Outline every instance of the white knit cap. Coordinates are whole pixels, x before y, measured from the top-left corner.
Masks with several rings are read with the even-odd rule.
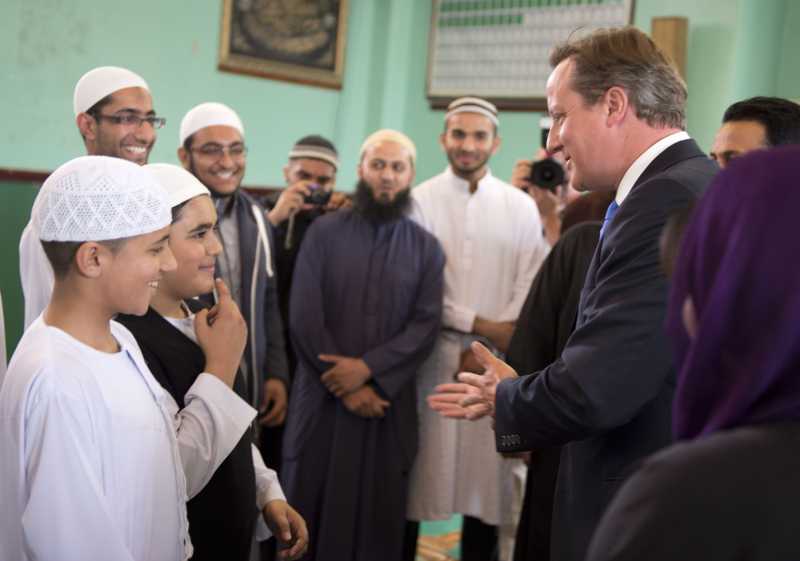
[[[73,97],[73,107],[75,116],[86,111],[105,97],[121,89],[133,87],[139,87],[149,91],[149,87],[142,77],[124,68],[109,66],[103,66],[89,71],[80,78],[75,87]]]
[[[449,104],[445,116],[445,120],[452,115],[460,113],[476,113],[487,117],[495,126],[499,126],[498,111],[495,105],[488,101],[481,98],[473,97],[463,97],[455,100]]]
[[[239,133],[244,137],[244,129],[241,121],[238,115],[229,107],[221,103],[211,102],[207,102],[196,106],[186,113],[181,122],[179,134],[179,146],[183,146],[186,139],[201,129],[211,126],[219,126],[217,125],[229,126],[239,131]]]
[[[167,192],[170,206],[174,207],[197,196],[206,195],[210,195],[209,191],[194,175],[183,168],[172,164],[160,163],[153,163],[143,167],[150,172]]]
[[[408,150],[411,159],[411,163],[415,166],[416,158],[416,147],[409,137],[401,132],[391,129],[381,129],[371,134],[363,143],[360,150],[360,157],[362,157],[367,149],[373,145],[383,142],[394,142],[400,144]]]
[[[41,241],[101,241],[131,237],[156,231],[171,224],[171,211],[167,192],[150,172],[131,162],[118,158],[102,156],[82,156],[69,161],[58,168],[44,182],[34,204],[31,217],[34,228]]]

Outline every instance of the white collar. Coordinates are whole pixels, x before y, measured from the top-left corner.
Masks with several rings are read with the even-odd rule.
[[[469,182],[466,180],[458,176],[453,172],[452,167],[448,165],[444,173],[445,176],[449,178],[454,185],[467,189],[469,188]],[[477,193],[480,189],[480,187],[483,183],[492,179],[491,169],[487,166],[486,172],[482,178],[478,182],[478,186],[475,192]]]
[[[619,184],[615,199],[618,205],[621,205],[641,175],[654,160],[669,147],[678,142],[691,138],[685,131],[680,131],[667,136],[656,142],[640,155],[627,170]]]

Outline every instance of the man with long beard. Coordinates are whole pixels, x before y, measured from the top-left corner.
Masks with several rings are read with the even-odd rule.
[[[414,177],[415,146],[403,133],[383,129],[368,137],[362,146],[354,208],[321,216],[309,228],[298,255],[290,301],[290,331],[298,359],[284,438],[282,477],[287,497],[309,523],[310,559],[317,561],[400,561],[403,544],[408,477],[417,447],[416,374],[429,353],[439,328],[442,308],[444,254],[435,238],[405,216],[410,202],[409,189]]]
[[[445,519],[456,513],[465,514],[461,545],[462,561],[485,561],[491,558],[496,544],[496,526],[516,524],[512,518],[513,482],[511,471],[519,466],[520,460],[503,458],[495,451],[494,434],[488,420],[480,424],[454,423],[442,420],[423,402],[436,385],[453,380],[456,372],[475,367],[469,344],[478,339],[505,353],[516,321],[537,270],[548,252],[536,204],[528,195],[491,175],[488,162],[499,146],[497,110],[494,105],[480,98],[466,97],[451,102],[445,117],[445,129],[439,138],[450,164],[446,170],[413,189],[413,218],[439,239],[447,257],[442,325],[434,351],[419,375],[420,415],[420,455],[412,473],[408,516],[411,521]],[[406,559],[413,559],[415,523],[410,524]]]
[[[125,68],[106,66],[93,69],[83,75],[76,84],[73,94],[73,107],[76,125],[85,145],[87,155],[109,156],[124,159],[140,165],[146,164],[151,150],[156,140],[156,131],[167,122],[164,118],[156,116],[149,87],[141,76]],[[21,285],[23,290],[25,309],[25,327],[29,326],[46,307],[50,299],[54,282],[53,270],[45,255],[37,234],[33,229],[33,224],[30,220],[21,236],[19,248]]]

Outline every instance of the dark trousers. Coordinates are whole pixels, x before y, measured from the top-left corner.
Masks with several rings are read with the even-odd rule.
[[[495,526],[486,524],[477,518],[464,515],[461,538],[461,561],[492,561],[497,559],[497,527]]]

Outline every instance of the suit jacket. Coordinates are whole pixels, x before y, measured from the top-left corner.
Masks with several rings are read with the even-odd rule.
[[[671,406],[676,378],[663,326],[668,287],[660,266],[658,239],[667,217],[700,195],[718,169],[690,139],[671,145],[655,159],[641,175],[605,231],[592,260],[581,295],[576,328],[558,360],[536,375],[502,382],[496,390],[496,430],[498,451],[509,452],[563,445],[554,504],[551,541],[551,559],[559,561],[582,561],[595,527],[611,498],[639,459],[667,445],[671,439]]]

